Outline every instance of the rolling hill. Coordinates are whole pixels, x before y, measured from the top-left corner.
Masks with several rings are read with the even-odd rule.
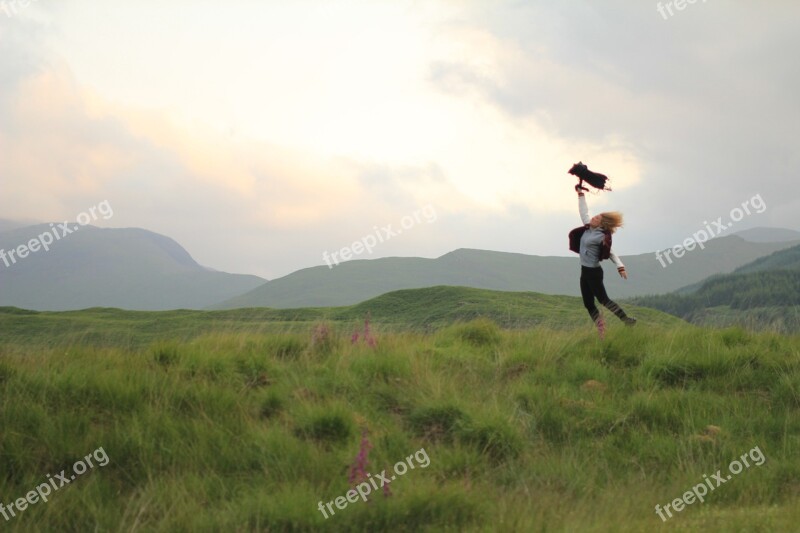
[[[307,268],[267,282],[247,293],[216,304],[212,308],[262,307],[285,308],[351,305],[394,290],[442,285],[464,286],[507,291],[530,291],[549,294],[579,295],[579,265],[577,257],[546,257],[512,253],[467,249],[459,249],[435,259],[413,258],[389,258],[349,261],[331,269],[326,266]],[[725,273],[765,255],[795,245],[799,241],[777,242],[751,242],[734,235],[710,240],[703,250],[696,249],[663,268],[653,253],[622,257],[631,277],[626,281],[621,280],[609,262],[604,262],[609,292],[616,298],[658,293],[666,293],[718,273]]]
[[[800,245],[758,259],[737,269],[733,273],[714,276],[670,294],[649,296],[632,299],[635,303],[664,311],[696,324],[720,326],[739,325],[755,329],[772,329],[784,332],[800,332]]]
[[[259,308],[210,311],[182,310],[150,312],[100,308],[61,312],[39,312],[7,307],[0,309],[0,326],[6,341],[27,344],[59,345],[76,343],[87,344],[135,346],[166,338],[187,341],[211,331],[238,333],[284,332],[299,330],[307,333],[311,324],[326,321],[348,328],[360,325],[369,313],[375,329],[402,331],[406,330],[429,331],[479,318],[488,319],[505,328],[525,328],[543,326],[559,329],[584,326],[591,332],[591,324],[579,298],[531,293],[515,293],[463,287],[438,286],[429,288],[402,290],[388,293],[353,306],[318,308],[277,309]],[[629,311],[637,316],[642,323],[659,326],[673,326],[683,324],[682,320],[652,309],[631,307]]]
[[[7,254],[0,259],[0,305],[39,310],[67,310],[94,307],[111,307],[135,310],[200,309],[226,309],[242,307],[296,308],[350,306],[392,291],[446,285],[516,292],[577,295],[579,268],[576,256],[552,257],[461,248],[435,259],[407,257],[349,261],[330,269],[324,266],[303,269],[270,282],[254,276],[216,272],[199,264],[177,242],[165,236],[139,228],[107,229],[85,226],[50,245],[50,251],[38,250],[23,258],[10,259],[10,251],[51,229],[47,224],[21,226],[17,222],[0,220],[0,250]],[[695,250],[663,267],[652,253],[623,257],[630,274],[628,281],[621,280],[609,263],[605,262],[608,289],[615,298],[672,292],[693,282],[698,283],[715,274],[728,273],[759,258],[797,244],[793,230],[756,228],[708,242],[704,250]]]

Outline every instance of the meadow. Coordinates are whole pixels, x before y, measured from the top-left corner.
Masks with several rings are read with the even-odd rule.
[[[469,292],[439,288],[415,293],[401,290],[371,304],[338,309],[138,313],[114,310],[38,314],[9,308],[0,310],[0,502],[9,504],[101,446],[109,458],[49,496],[0,524],[7,531],[644,531],[663,527],[681,531],[793,531],[800,522],[800,337],[696,327],[655,311],[636,309],[641,324],[629,329],[612,322],[605,342],[597,339],[576,299],[534,296],[529,302],[518,293]],[[424,448],[430,465],[411,469],[387,486],[325,518],[317,507],[351,490],[354,465],[376,474]],[[756,446],[766,461],[748,468],[663,522],[654,509],[669,503]],[[535,321],[544,308],[557,322]],[[363,317],[368,310],[373,318],[365,339]],[[423,294],[433,294],[427,304],[412,304]]]

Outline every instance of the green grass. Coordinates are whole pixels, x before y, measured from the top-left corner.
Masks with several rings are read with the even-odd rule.
[[[302,335],[308,334],[316,321],[329,321],[337,324],[348,335],[361,326],[368,313],[372,316],[375,328],[385,331],[406,331],[431,332],[454,323],[486,318],[505,328],[521,329],[544,325],[557,329],[585,327],[588,319],[579,297],[554,296],[528,292],[507,292],[461,287],[438,287],[395,291],[353,306],[320,308],[282,309],[256,308],[213,311],[180,310],[151,312],[101,308],[61,312],[39,312],[0,306],[0,328],[6,341],[39,346],[89,345],[137,349],[159,340],[182,343],[190,341],[210,330],[238,334],[243,333],[266,334],[293,332]],[[674,326],[685,323],[680,319],[656,310],[631,305],[624,307],[652,327]]]
[[[589,324],[505,328],[485,317],[424,332],[424,328],[380,327],[388,311],[372,310],[378,341],[376,348],[349,342],[355,318],[312,310],[295,311],[296,322],[271,309],[216,312],[131,313],[109,310],[31,314],[5,311],[0,357],[0,500],[6,505],[101,446],[110,464],[92,469],[11,520],[0,523],[10,531],[648,531],[664,526],[689,531],[789,531],[798,524],[800,485],[800,338],[735,329],[715,330],[643,320],[635,329],[611,323],[606,341],[600,343]],[[367,502],[352,503],[326,520],[316,507],[349,491],[348,473],[366,427],[371,445],[368,470],[375,474],[424,448],[431,461],[427,468],[416,467],[390,484],[391,496],[376,494]],[[758,445],[767,462],[747,469],[662,525],[653,508],[668,503]],[[445,307],[424,311],[446,317]]]

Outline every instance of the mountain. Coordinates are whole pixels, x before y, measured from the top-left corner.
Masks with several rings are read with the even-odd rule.
[[[1,233],[25,226],[26,224],[6,219],[0,219],[0,233]]]
[[[142,310],[154,310],[184,308],[199,309],[250,290],[262,284],[265,280],[256,276],[215,272],[198,264],[177,242],[165,236],[138,228],[104,229],[91,226],[75,226],[74,231],[56,240],[52,237],[54,229],[49,223],[8,230],[0,234],[0,304],[35,310],[67,310],[100,306]],[[15,250],[38,236],[44,241],[53,240],[46,251],[42,245],[22,259]]]
[[[735,270],[736,273],[744,273],[783,269],[784,270],[800,270],[800,246],[797,246],[776,252],[758,259]]]
[[[415,258],[390,258],[348,261],[332,268],[325,266],[306,268],[268,282],[249,292],[212,306],[213,308],[262,307],[285,308],[351,305],[394,290],[444,285],[461,286],[508,291],[530,291],[548,294],[580,295],[578,281],[580,270],[577,256],[563,257],[548,257],[470,249],[459,249],[435,259]],[[629,273],[629,280],[623,281],[608,260],[603,262],[609,292],[613,298],[669,292],[717,273],[727,273],[760,257],[796,244],[800,241],[764,243],[749,242],[734,235],[709,240],[703,250],[697,248],[662,265],[653,253],[622,257]]]
[[[740,231],[733,234],[738,236],[750,242],[783,242],[800,240],[800,231],[782,228],[775,228],[758,227]]]
[[[671,294],[642,297],[633,299],[634,303],[664,311],[696,324],[720,326],[739,325],[754,329],[770,329],[785,332],[800,332],[800,246],[795,246],[758,259],[737,269],[731,274],[716,275]]]

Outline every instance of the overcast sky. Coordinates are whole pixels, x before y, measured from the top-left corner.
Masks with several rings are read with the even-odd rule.
[[[741,219],[727,233],[759,225],[800,229],[796,182],[800,141],[799,3],[791,1],[740,2],[698,1],[679,10],[670,2],[632,1],[541,2],[349,1],[32,0],[29,5],[0,0],[0,218],[45,221],[75,220],[78,214],[107,199],[115,214],[97,226],[145,228],[175,238],[198,262],[216,269],[273,278],[323,263],[322,252],[333,252],[391,224],[395,232],[405,219],[406,229],[356,259],[396,256],[435,257],[461,247],[544,255],[568,255],[566,233],[579,223],[570,166],[579,160],[612,178],[613,191],[589,196],[591,212],[614,209],[624,212],[627,225],[615,235],[614,248],[620,256],[670,247],[758,194],[766,208]]]

